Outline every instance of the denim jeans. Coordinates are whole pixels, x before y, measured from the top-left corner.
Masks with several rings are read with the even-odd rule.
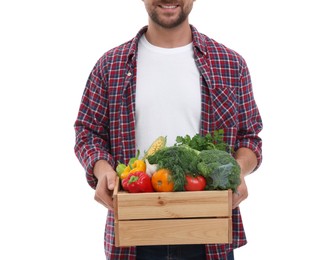
[[[170,245],[168,246],[137,246],[136,260],[206,260],[205,245]],[[234,260],[233,251],[228,255],[227,260]]]

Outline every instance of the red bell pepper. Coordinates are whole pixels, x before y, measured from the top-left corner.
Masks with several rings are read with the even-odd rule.
[[[149,192],[153,192],[154,190],[152,185],[150,176],[147,175],[146,172],[141,171],[137,171],[137,172],[130,173],[126,178],[122,180],[122,187],[127,191],[131,193]]]

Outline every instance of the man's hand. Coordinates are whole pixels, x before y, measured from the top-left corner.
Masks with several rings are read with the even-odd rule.
[[[247,186],[245,180],[245,179],[241,174],[240,180],[241,178],[241,183],[237,188],[236,192],[233,193],[232,203],[232,207],[233,209],[239,206],[240,203],[248,197],[248,191]]]
[[[94,199],[101,204],[110,210],[113,210],[113,202],[112,195],[116,182],[116,178],[117,174],[116,173],[112,167],[107,161],[103,160],[100,160],[95,163],[93,171],[94,174],[98,180],[98,182],[96,188]]]
[[[251,173],[255,168],[257,165],[257,159],[255,153],[251,150],[247,148],[241,148],[237,150],[235,154],[235,158],[241,169],[240,177],[241,183],[237,188],[236,192],[234,193],[233,194],[233,198],[232,205],[233,209],[239,206],[240,203],[248,197],[248,191],[247,186],[245,181],[245,177]]]

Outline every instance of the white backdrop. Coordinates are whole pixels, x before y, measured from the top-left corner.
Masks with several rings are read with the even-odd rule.
[[[1,39],[0,58],[1,168],[0,259],[104,259],[103,240],[106,210],[93,200],[93,190],[87,185],[83,170],[73,152],[74,140],[73,125],[86,80],[97,59],[107,50],[133,37],[141,26],[147,24],[147,15],[141,0],[128,0],[118,1],[96,0],[18,1],[1,1],[0,8]],[[249,244],[235,251],[237,260],[336,259],[336,254],[333,246],[336,216],[334,212],[335,148],[335,103],[332,90],[336,88],[335,77],[335,28],[336,20],[331,0],[238,1],[216,0],[197,0],[189,21],[202,32],[242,54],[248,64],[253,80],[255,95],[264,123],[264,129],[261,135],[264,142],[264,162],[259,170],[247,178],[250,194],[248,200],[242,203],[241,207]]]

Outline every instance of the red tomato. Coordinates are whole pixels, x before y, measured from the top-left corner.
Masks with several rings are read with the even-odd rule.
[[[197,176],[187,175],[186,178],[186,183],[184,187],[186,191],[200,191],[205,189],[206,185],[206,180],[203,176],[199,175]]]

